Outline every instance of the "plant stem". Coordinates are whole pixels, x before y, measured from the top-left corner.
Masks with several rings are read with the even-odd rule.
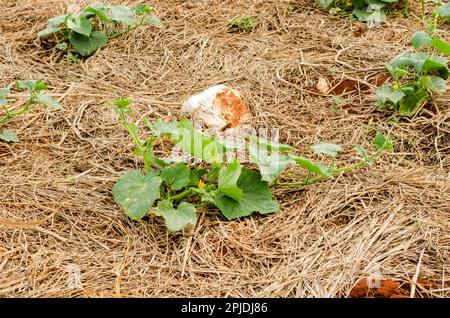
[[[194,189],[190,188],[174,196],[170,197],[168,197],[170,198],[168,199],[172,201],[181,199],[187,196],[193,192],[192,190]]]
[[[123,35],[136,29],[141,26],[145,24],[145,17],[143,17],[139,23],[132,25],[128,27],[124,30],[118,33],[114,34],[109,37],[109,39],[114,39]]]
[[[26,104],[21,108],[15,111],[10,111],[6,110],[7,114],[2,118],[0,120],[0,125],[1,125],[15,117],[20,115],[30,110],[36,106],[36,104],[33,104],[32,98],[30,96],[30,98]]]

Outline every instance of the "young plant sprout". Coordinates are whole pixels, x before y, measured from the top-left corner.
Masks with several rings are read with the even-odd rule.
[[[145,139],[141,139],[136,124],[128,120],[131,100],[124,98],[109,102],[119,116],[120,123],[130,134],[136,147],[133,153],[141,157],[144,163],[144,171],[131,170],[122,175],[112,189],[112,193],[117,203],[122,206],[128,216],[134,220],[139,220],[149,213],[164,218],[167,228],[171,232],[179,231],[190,225],[195,225],[197,220],[197,207],[205,205],[216,206],[227,220],[248,216],[255,212],[262,214],[276,212],[280,208],[271,191],[271,187],[290,186],[302,186],[314,183],[362,166],[374,164],[375,158],[384,152],[392,150],[392,143],[381,134],[377,134],[373,142],[376,151],[370,153],[361,146],[353,148],[360,159],[354,165],[339,167],[335,166],[335,158],[344,150],[340,146],[324,142],[320,142],[311,147],[314,152],[332,157],[332,164],[316,163],[306,158],[293,154],[294,147],[277,143],[251,135],[246,135],[243,139],[234,142],[224,141],[195,129],[190,120],[186,118],[177,121],[167,122],[160,120],[152,122],[144,120],[151,133]],[[177,146],[191,156],[193,160],[187,162],[182,159],[159,157],[153,147],[164,141],[168,141]],[[290,165],[298,165],[306,170],[307,176],[301,180],[290,182],[282,182],[282,172]],[[239,162],[243,151],[249,159],[249,163],[258,169],[251,169]]]
[[[370,23],[378,23],[386,20],[386,10],[391,9],[395,4],[400,2],[400,0],[316,0],[319,7],[323,9],[328,9],[331,14],[336,14],[340,12],[349,12],[353,15],[360,21]]]
[[[436,35],[437,15],[435,15],[435,19],[429,23],[429,27],[427,32],[421,31],[415,32],[412,38],[413,51],[403,53],[396,57],[386,64],[387,69],[394,80],[394,84],[390,85],[383,85],[377,89],[376,94],[378,101],[378,107],[382,109],[386,108],[393,110],[404,116],[413,116],[427,103],[434,94],[442,94],[446,92],[446,85],[450,72],[448,67],[450,51],[450,45]]]
[[[10,101],[7,99],[7,95],[11,92],[11,88],[0,88],[0,106],[2,110],[0,110],[0,139],[6,142],[20,142],[15,131],[1,129],[4,124],[10,120],[18,116],[35,108],[36,106],[41,105],[47,106],[54,109],[62,109],[62,105],[49,96],[41,92],[48,89],[48,87],[42,80],[27,80],[25,81],[16,81],[15,90],[20,91],[28,91],[28,98],[22,106],[18,109],[11,109],[8,105]]]
[[[54,43],[57,49],[67,52],[68,59],[73,60],[77,60],[79,56],[86,57],[93,54],[110,40],[116,38],[134,30],[140,26],[151,25],[161,28],[164,26],[158,18],[152,15],[153,9],[150,5],[140,4],[133,8],[121,5],[113,5],[101,3],[96,3],[88,6],[78,13],[73,13],[57,16],[49,20],[46,28],[38,33],[38,38],[45,38]]]

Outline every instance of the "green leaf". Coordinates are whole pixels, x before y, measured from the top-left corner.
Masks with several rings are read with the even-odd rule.
[[[337,95],[334,99],[334,101],[336,105],[340,105],[344,103],[345,101],[346,100],[338,96]]]
[[[64,41],[62,42],[60,42],[55,45],[55,46],[58,50],[65,51],[68,49],[68,43]]]
[[[177,209],[174,209],[171,201],[167,200],[163,200],[158,203],[158,208],[155,214],[163,217],[166,223],[167,228],[169,232],[175,232],[179,231],[183,229],[190,224],[195,226],[197,219],[197,215],[195,207],[191,204],[187,202],[183,202],[179,205]]]
[[[331,168],[329,166],[319,163],[318,164],[314,163],[308,159],[301,157],[300,157],[293,155],[289,155],[290,158],[294,160],[297,164],[310,172],[323,176],[331,176],[332,172]]]
[[[424,76],[419,78],[419,82],[426,88],[437,94],[441,94],[445,93],[446,89],[446,80],[443,79],[437,76]]]
[[[39,94],[41,93],[37,94],[36,93],[36,97],[37,101],[46,106],[48,106],[54,109],[56,109],[58,110],[63,108],[63,106],[59,103],[53,99],[51,97],[44,94]]]
[[[406,93],[404,98],[401,99],[399,103],[398,112],[400,115],[411,116],[415,114],[424,104],[428,99],[428,94],[426,89],[413,88],[413,90],[409,90],[410,87],[402,88],[402,90]]]
[[[242,201],[243,192],[237,185],[238,180],[241,173],[241,165],[236,161],[232,162],[226,167],[221,168],[218,179],[218,190],[222,193],[231,198],[237,201]]]
[[[260,138],[251,135],[247,135],[247,138],[252,142],[256,144],[261,148],[261,147],[265,148],[269,150],[276,150],[284,152],[286,151],[290,151],[294,149],[294,147],[285,144],[281,144],[270,141]]]
[[[321,141],[311,146],[311,149],[317,154],[324,154],[331,157],[336,157],[339,153],[343,151],[342,147],[338,145],[332,144]]]
[[[16,133],[14,131],[8,130],[0,130],[0,140],[2,140],[6,142],[15,142],[15,143],[19,142],[19,140]]]
[[[119,114],[123,113],[122,112],[126,114],[132,111],[131,110],[129,107],[129,105],[133,102],[132,100],[125,97],[120,97],[119,99],[115,100],[109,102],[113,107],[115,111]]]
[[[273,182],[286,168],[289,164],[293,164],[294,162],[289,156],[276,152],[274,152],[269,155],[267,149],[251,143],[249,146],[249,150],[250,162],[256,163],[259,169],[262,176],[263,181]]]
[[[318,5],[319,3],[320,8],[325,9],[327,9],[332,4],[334,0],[318,0]]]
[[[111,9],[111,20],[115,22],[119,22],[123,23],[127,25],[133,25],[137,23],[138,22],[136,18],[135,17],[135,11],[129,7],[120,5],[116,6],[112,6]]]
[[[382,134],[378,132],[377,133],[373,141],[372,142],[373,145],[375,145],[377,151],[383,151],[381,150],[391,151],[393,150],[393,146],[392,141],[388,139]]]
[[[445,42],[444,40],[436,38],[432,39],[431,43],[436,49],[445,54],[450,55],[450,45]]]
[[[90,22],[85,16],[79,15],[73,16],[75,15],[69,15],[66,20],[66,27],[71,30],[78,33],[83,35],[88,36],[91,34],[92,30],[92,26]]]
[[[88,56],[92,54],[101,47],[107,43],[107,37],[106,33],[99,31],[94,31],[88,36],[82,35],[76,32],[71,32],[69,36],[70,42],[74,48],[80,55],[84,56]]]
[[[177,139],[178,137],[178,131],[177,129],[178,125],[178,121],[169,122],[167,123],[160,119],[157,120],[151,123],[147,121],[147,125],[157,136],[166,135],[173,135],[171,139]]]
[[[0,88],[0,97],[4,97],[8,94],[10,93],[10,89],[8,88]]]
[[[374,160],[373,159],[362,146],[358,145],[354,147],[355,152],[365,161],[369,164],[371,165],[374,164]]]
[[[377,22],[381,22],[386,20],[386,16],[385,12],[381,10],[377,10],[373,9],[374,10],[367,10],[370,8],[368,7],[363,9],[361,8],[355,8],[353,9],[353,13],[359,21],[366,22],[372,22],[370,21]]]
[[[0,97],[0,106],[3,106],[8,104],[8,101],[5,97],[1,96]]]
[[[164,26],[163,22],[158,18],[154,16],[150,16],[145,18],[145,23],[151,25],[152,25],[159,28],[163,28]]]
[[[108,16],[109,6],[105,4],[101,3],[95,3],[85,8],[83,11],[87,17],[91,15],[92,14],[96,16],[103,22],[110,22],[111,20]]]
[[[418,31],[414,33],[412,37],[412,43],[413,47],[417,49],[423,46],[427,46],[431,44],[432,39],[426,32],[420,31]]]
[[[135,14],[138,15],[145,15],[150,14],[153,10],[154,9],[150,6],[146,4],[138,4],[135,8]]]
[[[258,22],[257,18],[253,16],[245,16],[247,17],[238,18],[231,21],[230,20],[230,25],[239,29],[249,32],[251,31],[257,26]]]
[[[217,141],[215,137],[204,134],[196,129],[194,127],[189,119],[184,118],[177,124],[177,134],[170,135],[170,138],[178,145],[187,152],[196,158],[201,159],[209,163],[222,162],[223,157],[222,153],[225,151],[225,147],[221,143]]]
[[[47,37],[48,36],[54,33],[56,33],[63,29],[62,25],[63,25],[67,17],[67,15],[61,15],[55,17],[48,20],[46,28],[41,31],[37,34],[39,38]]]
[[[448,66],[447,68],[448,61],[446,58],[438,56],[431,56],[423,61],[423,62],[418,64],[417,69],[418,72],[429,73],[427,72],[437,71],[441,77],[446,78],[448,77],[449,73]]]
[[[434,9],[433,14],[442,17],[450,17],[450,2],[446,2],[448,3],[444,3],[438,6]]]
[[[16,88],[22,90],[26,89],[30,91],[35,89],[37,81],[35,80],[26,80],[24,81],[16,81]]]
[[[385,102],[389,101],[395,104],[399,102],[405,95],[405,93],[400,89],[391,88],[391,87],[387,85],[383,85],[383,86],[377,88],[376,93],[377,99],[383,103],[387,103]]]
[[[242,169],[241,174],[238,180],[237,185],[243,192],[241,201],[239,202],[220,192],[216,196],[214,199],[215,204],[221,211],[224,216],[229,220],[250,215],[254,212],[258,212],[263,214],[275,212],[275,211],[279,210],[279,204],[272,199],[272,195],[267,182],[261,180],[261,176],[258,172],[246,169]]]
[[[160,196],[160,192],[159,187],[162,181],[160,177],[156,177],[152,174],[144,175],[136,170],[130,170],[121,176],[112,189],[112,193],[117,203],[123,207],[127,215],[134,220],[139,220],[147,214],[150,208]]]
[[[184,163],[180,163],[173,167],[167,167],[162,170],[160,175],[163,181],[168,185],[175,191],[182,189],[184,187],[189,185],[191,180],[190,177],[190,169]]]

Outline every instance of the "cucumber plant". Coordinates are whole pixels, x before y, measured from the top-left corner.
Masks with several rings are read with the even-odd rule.
[[[377,89],[376,94],[378,101],[377,106],[382,109],[389,109],[397,111],[399,115],[412,116],[435,94],[443,94],[446,90],[447,79],[450,74],[448,66],[449,61],[447,56],[450,55],[450,45],[440,38],[436,36],[436,19],[429,24],[428,32],[420,31],[415,32],[412,38],[413,51],[405,52],[394,58],[385,65],[390,74],[394,80],[394,84],[390,85],[383,85]]]
[[[42,92],[48,89],[48,87],[42,80],[27,80],[25,81],[16,81],[14,90],[19,91],[28,91],[29,94],[27,99],[23,105],[18,109],[11,109],[8,105],[10,101],[7,97],[11,92],[11,88],[0,88],[0,104],[2,111],[0,111],[0,140],[7,142],[20,142],[15,131],[1,129],[1,126],[10,120],[20,115],[33,109],[39,105],[47,106],[54,109],[63,109],[62,105],[52,98]]]
[[[101,3],[95,3],[84,8],[81,12],[74,14],[73,13],[57,16],[48,20],[47,27],[38,33],[38,38],[45,38],[54,43],[57,49],[67,52],[68,59],[75,60],[80,57],[86,57],[92,55],[100,48],[107,44],[108,41],[123,35],[141,26],[147,25],[151,25],[162,28],[163,24],[158,18],[152,15],[153,9],[150,5],[140,4],[133,8],[121,5],[113,5]]]
[[[335,14],[341,12],[349,12],[356,17],[359,21],[371,23],[378,23],[386,20],[386,10],[392,8],[394,4],[395,4],[401,1],[397,0],[316,0],[319,7],[323,9],[329,9],[331,14]]]
[[[145,118],[144,123],[151,132],[145,139],[141,139],[137,124],[129,121],[128,116],[131,112],[131,100],[124,98],[109,102],[119,116],[119,123],[130,133],[135,145],[134,154],[142,158],[144,165],[143,172],[138,170],[129,170],[120,177],[112,189],[112,195],[128,216],[134,220],[139,220],[148,214],[164,218],[167,228],[171,232],[179,231],[190,225],[195,225],[197,220],[197,207],[207,205],[216,206],[227,220],[248,216],[255,212],[265,214],[277,211],[280,207],[272,195],[271,188],[285,186],[304,186],[368,164],[374,164],[375,158],[383,152],[392,150],[392,143],[381,134],[377,134],[373,142],[376,151],[370,153],[361,146],[356,146],[354,150],[359,158],[355,164],[338,168],[335,164],[335,157],[344,150],[340,146],[324,142],[317,143],[311,149],[316,153],[331,157],[331,164],[316,163],[306,158],[293,154],[294,147],[277,143],[248,134],[243,140],[224,141],[195,129],[190,120],[186,118],[177,121],[167,122],[160,120],[151,122]],[[191,160],[177,160],[173,157],[164,157],[158,156],[156,147],[167,142],[176,145],[191,156]],[[280,176],[289,165],[297,165],[305,169],[307,173],[301,180],[282,182]],[[241,165],[239,153],[244,153],[249,159],[249,164],[258,169],[252,169],[247,166]]]

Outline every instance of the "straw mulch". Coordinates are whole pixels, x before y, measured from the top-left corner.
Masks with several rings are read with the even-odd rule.
[[[418,20],[418,4],[413,1],[411,17],[392,17],[382,28],[368,30],[363,24],[317,10],[312,1],[253,0],[241,1],[224,0],[198,1],[154,0],[152,4],[165,25],[164,29],[145,27],[111,43],[80,64],[67,62],[56,50],[41,46],[35,34],[44,27],[48,18],[64,13],[69,2],[57,0],[0,0],[0,87],[8,85],[16,79],[44,79],[52,89],[51,94],[66,107],[61,112],[34,110],[8,123],[6,127],[18,131],[20,144],[0,143],[0,296],[27,297],[125,297],[129,296],[176,297],[199,296],[224,297],[346,297],[357,283],[369,275],[374,264],[378,264],[383,277],[409,284],[417,277],[432,282],[432,289],[417,284],[415,296],[438,297],[449,295],[450,265],[450,121],[449,94],[437,97],[414,118],[395,120],[395,114],[375,111],[373,90],[388,78],[383,63],[408,48],[412,33],[425,27]],[[362,168],[321,183],[301,188],[277,188],[274,193],[282,206],[282,211],[263,217],[258,215],[227,222],[213,209],[202,209],[196,229],[179,234],[168,234],[161,220],[150,218],[137,223],[128,219],[109,193],[114,183],[126,169],[143,167],[132,154],[132,141],[120,126],[112,109],[105,105],[105,101],[124,95],[134,100],[134,118],[180,118],[181,103],[187,97],[220,82],[239,89],[251,107],[256,126],[280,128],[282,141],[295,146],[300,154],[326,160],[310,153],[308,147],[317,140],[325,140],[343,145],[346,150],[339,162],[343,164],[355,163],[352,146],[359,144],[368,147],[377,130],[389,135],[395,143],[395,151],[379,159],[376,166]],[[245,15],[257,16],[261,24],[251,33],[228,33],[228,20]],[[82,289],[69,289],[66,283],[69,265],[80,266]],[[319,93],[315,87],[319,78],[325,78],[330,85],[329,93]],[[300,168],[290,168],[286,180],[303,174]],[[346,102],[338,107],[334,103],[334,95],[341,95]],[[297,6],[296,12],[289,12],[288,5]],[[84,6],[88,1],[72,1]]]

